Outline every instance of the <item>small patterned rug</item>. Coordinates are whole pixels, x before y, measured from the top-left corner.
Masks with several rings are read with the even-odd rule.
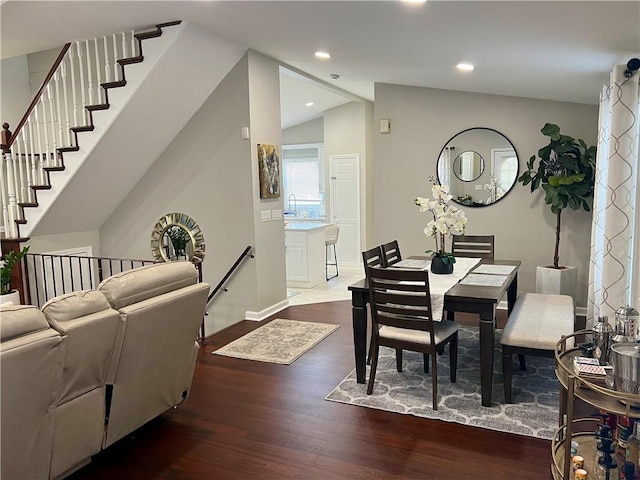
[[[238,358],[289,365],[337,329],[339,325],[280,319],[276,319],[266,324],[211,353]]]
[[[492,407],[481,407],[479,356],[479,328],[462,326],[459,332],[457,383],[451,383],[449,379],[449,351],[447,346],[445,354],[438,357],[438,411],[432,409],[431,373],[424,374],[422,353],[403,351],[403,373],[396,371],[395,350],[381,347],[373,394],[366,395],[366,384],[356,384],[355,369],[324,399],[333,401],[383,410],[540,438],[551,439],[558,424],[559,384],[555,376],[553,358],[526,356],[527,371],[519,370],[517,356],[513,358],[514,364],[512,388],[513,404],[505,404],[501,352],[499,339],[501,331],[496,332]],[[367,372],[367,382],[369,377],[369,366]]]

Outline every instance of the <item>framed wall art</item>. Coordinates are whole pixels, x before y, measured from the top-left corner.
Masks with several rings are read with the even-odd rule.
[[[276,145],[258,144],[258,161],[259,175],[260,199],[280,198],[280,173],[279,158]]]

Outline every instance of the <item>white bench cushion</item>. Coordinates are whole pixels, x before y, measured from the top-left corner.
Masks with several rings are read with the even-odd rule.
[[[504,345],[544,350],[554,350],[556,344],[562,336],[573,333],[575,317],[573,297],[565,295],[526,293],[518,298],[510,315],[507,324],[502,333],[501,342]]]

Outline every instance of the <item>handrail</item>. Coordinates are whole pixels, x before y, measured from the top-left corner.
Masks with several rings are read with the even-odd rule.
[[[107,276],[129,270],[137,267],[156,263],[155,260],[69,255],[63,255],[43,253],[27,253],[23,259],[25,296],[25,300],[29,303],[40,306],[51,298],[71,291],[92,289]]]
[[[60,64],[64,58],[72,43],[66,43],[59,54],[50,70],[44,80],[38,91],[34,97],[22,118],[13,132],[7,144],[2,147],[8,149],[9,149],[17,137],[20,131],[26,122],[31,113],[39,101],[47,85],[53,77]]]
[[[230,269],[225,275],[209,296],[208,295],[207,305],[223,286],[227,280],[234,272],[238,267],[240,263],[244,260],[247,255],[254,259],[254,254],[249,254],[253,246],[247,246]]]

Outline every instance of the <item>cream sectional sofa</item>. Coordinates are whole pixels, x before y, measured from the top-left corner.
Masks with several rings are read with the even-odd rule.
[[[96,290],[76,292],[53,298],[40,309],[32,306],[0,306],[0,392],[1,478],[30,479],[63,478],[90,461],[92,456],[184,400],[190,389],[198,350],[197,335],[203,317],[209,289],[208,283],[199,283],[196,269],[189,262],[173,262],[150,265],[114,275],[103,281]]]

